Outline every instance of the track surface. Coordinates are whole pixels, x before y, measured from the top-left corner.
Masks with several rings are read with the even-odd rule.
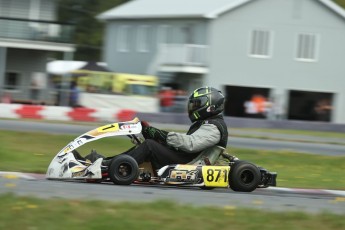
[[[345,191],[310,190],[277,188],[259,189],[251,193],[242,193],[234,192],[228,189],[202,190],[198,188],[186,188],[166,186],[158,186],[154,185],[148,186],[141,185],[121,186],[117,186],[110,183],[97,184],[93,184],[81,182],[67,182],[46,180],[44,175],[15,173],[0,172],[0,193],[4,193],[11,192],[18,195],[27,196],[34,196],[42,198],[49,198],[58,197],[70,199],[101,200],[122,201],[136,201],[147,202],[157,200],[169,200],[184,204],[214,206],[219,206],[227,208],[248,207],[273,211],[299,211],[311,213],[330,212],[340,214],[345,214]],[[230,142],[230,146],[261,149],[287,149],[314,154],[341,155],[345,155],[345,146],[341,145],[318,144],[312,143],[299,143],[287,141],[262,140],[249,138],[231,138]],[[38,131],[52,133],[65,133],[79,135],[93,128],[88,125],[78,125],[56,124],[22,121],[4,120],[0,120],[0,129],[8,130],[27,131]]]
[[[110,183],[94,184],[82,182],[58,181],[46,180],[43,175],[26,175],[19,177],[15,174],[3,174],[0,178],[0,193],[5,193],[10,192],[22,196],[33,196],[41,198],[57,198],[78,199],[93,200],[114,201],[118,202],[123,201],[131,201],[148,202],[158,200],[165,200],[174,201],[183,204],[189,204],[197,206],[215,206],[233,209],[240,207],[248,207],[261,210],[278,211],[298,211],[312,213],[317,213],[328,212],[345,215],[345,194],[334,194],[319,190],[306,190],[292,191],[278,188],[258,189],[251,193],[244,193],[234,192],[229,189],[222,189],[218,188],[211,190],[202,190],[198,188],[193,188],[151,185],[141,185],[119,186]]]

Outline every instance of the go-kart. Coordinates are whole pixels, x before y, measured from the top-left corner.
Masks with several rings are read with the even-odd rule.
[[[151,163],[145,163],[139,166],[133,157],[125,154],[122,154],[111,157],[105,157],[101,156],[92,160],[82,157],[77,148],[89,142],[97,140],[105,137],[118,136],[128,136],[134,144],[133,148],[142,143],[142,137],[141,132],[142,128],[140,119],[136,118],[131,121],[114,123],[102,126],[85,133],[81,135],[72,141],[66,146],[54,157],[49,166],[46,175],[46,179],[69,180],[84,180],[90,182],[105,182],[110,181],[118,185],[129,185],[133,183],[144,184],[152,184],[199,187],[203,189],[210,189],[218,187],[226,188],[230,188],[235,191],[246,192],[250,192],[258,188],[265,188],[271,186],[276,186],[276,181],[277,173],[269,171],[252,163],[240,160],[226,153],[224,148],[218,146],[207,149],[203,151],[193,160],[187,164],[179,164],[167,165],[159,169],[153,169]],[[221,158],[226,160],[226,164],[220,164],[218,163]]]

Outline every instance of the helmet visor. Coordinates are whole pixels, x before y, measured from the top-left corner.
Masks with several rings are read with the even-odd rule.
[[[188,107],[188,112],[195,111],[195,110],[200,108],[206,105],[208,101],[208,98],[205,96],[201,96],[203,97],[192,98],[189,100]]]

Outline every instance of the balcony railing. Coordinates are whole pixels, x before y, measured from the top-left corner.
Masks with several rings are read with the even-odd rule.
[[[207,65],[207,46],[205,45],[187,44],[161,44],[160,56],[161,58],[160,62],[161,64],[170,65],[176,65],[206,67]]]
[[[70,43],[72,42],[72,35],[74,31],[74,26],[72,25],[58,23],[46,21],[30,20],[21,19],[5,18],[0,18],[0,38],[7,38],[28,40],[41,41],[53,42]]]

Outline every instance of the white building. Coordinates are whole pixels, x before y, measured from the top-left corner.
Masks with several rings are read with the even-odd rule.
[[[190,91],[198,86],[209,85],[222,89],[227,97],[225,116],[244,116],[243,103],[257,92],[282,104],[287,119],[304,120],[321,120],[315,113],[315,105],[322,100],[330,101],[332,109],[327,120],[337,123],[345,123],[345,11],[330,0],[161,0],[137,0],[126,3],[99,15],[99,19],[104,20],[106,27],[104,50],[104,60],[110,68],[122,72],[143,74],[147,73],[159,75],[163,83]]]
[[[47,102],[50,98],[49,90],[47,88],[48,81],[46,71],[46,65],[51,52],[56,52],[63,53],[68,59],[75,50],[75,46],[71,44],[72,38],[73,26],[69,24],[65,24],[57,21],[57,0],[0,0],[0,95],[7,94],[11,94],[12,99],[19,102],[28,103],[35,101],[36,103]]]

